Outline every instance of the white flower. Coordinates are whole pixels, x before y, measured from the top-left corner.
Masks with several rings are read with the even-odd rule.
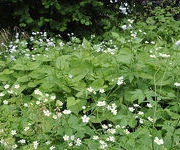
[[[43,110],[45,116],[50,116],[51,114],[52,113],[47,110]]]
[[[51,146],[50,149],[51,150],[55,149],[55,146]]]
[[[63,113],[66,114],[71,114],[71,110],[64,110]]]
[[[68,145],[71,147],[72,145],[73,147],[73,143],[71,141]]]
[[[56,98],[56,96],[51,96],[51,100],[55,100]]]
[[[109,140],[113,142],[115,142],[115,138],[113,136],[109,136]]]
[[[115,128],[120,128],[120,125],[116,125]]]
[[[111,110],[112,109],[110,105],[109,104],[106,108],[109,110]]]
[[[146,41],[145,41],[146,44],[150,42]]]
[[[105,106],[106,104],[106,102],[104,101],[99,101],[97,105],[97,106],[101,107],[99,106]]]
[[[150,117],[148,117],[148,120],[152,122],[153,122],[153,119]]]
[[[129,109],[129,111],[133,112],[135,109],[132,107],[127,108]]]
[[[53,119],[57,119],[57,115],[53,115]]]
[[[3,101],[4,104],[8,104],[8,101],[6,100]]]
[[[151,108],[153,106],[149,103],[147,103],[147,107]]]
[[[42,92],[38,89],[37,89],[34,91],[36,95],[42,95]]]
[[[8,90],[7,92],[10,94],[14,93],[13,92],[13,90]]]
[[[91,87],[90,87],[86,89],[88,90],[86,91],[93,92],[94,89]]]
[[[113,107],[115,109],[117,106],[114,102],[112,105],[112,109]]]
[[[25,127],[24,130],[24,131],[28,131],[29,129],[29,127]]]
[[[144,121],[141,117],[139,121],[142,125],[144,122]]]
[[[16,143],[15,145],[12,146],[12,149],[16,149],[18,147]]]
[[[156,56],[154,55],[150,55],[151,58],[156,58]]]
[[[106,131],[112,134],[115,134],[116,133],[116,129],[111,128],[113,129],[109,129]]]
[[[105,92],[104,89],[100,89],[100,93],[104,93]]]
[[[128,19],[128,23],[129,21],[131,24],[135,21],[134,20]]]
[[[71,78],[72,78],[72,75],[70,73],[68,77]]]
[[[112,110],[111,108],[111,112],[114,114],[112,115],[117,115],[117,110],[113,108]]]
[[[128,135],[129,134],[131,133],[127,130],[129,129],[125,129],[124,132],[124,133]]]
[[[179,40],[174,44],[178,46],[179,44],[180,46],[180,40]]]
[[[96,91],[93,91],[93,94],[96,95]]]
[[[155,42],[153,41],[151,41],[151,44],[155,44]]]
[[[86,106],[82,106],[82,109],[86,109]]]
[[[81,144],[81,140],[78,138],[76,141],[76,146],[80,146]]]
[[[26,103],[24,103],[24,107],[28,107],[28,104]]]
[[[6,89],[7,89],[11,86],[8,84],[7,84],[3,87]]]
[[[36,101],[36,104],[39,105],[40,103],[40,101]]]
[[[17,89],[21,86],[18,84],[13,87],[16,89]]]
[[[170,55],[159,53],[159,56],[166,58],[170,57]]]
[[[159,145],[164,144],[164,143],[163,139],[159,139],[158,137],[155,137],[154,142],[158,144]]]
[[[16,130],[11,130],[11,135],[16,135],[16,133],[17,135]]]
[[[37,141],[35,141],[34,140],[33,145],[36,150],[39,144]]]
[[[5,94],[1,92],[0,95],[0,97],[3,97]]]
[[[59,112],[58,114],[57,112],[57,117],[59,117],[59,119],[62,115],[63,114]]]
[[[46,143],[47,145],[51,144],[51,141],[47,141]]]
[[[94,141],[95,140],[98,140],[100,138],[97,136],[93,136]]]
[[[88,121],[89,123],[90,118],[85,115],[82,117],[82,121],[87,123]]]
[[[133,104],[134,107],[141,107],[137,104]]]
[[[21,140],[19,140],[18,143],[22,143],[22,144],[27,142],[23,139]]]
[[[180,83],[177,82],[173,84],[176,86],[180,86]]]
[[[118,78],[118,82],[117,83],[118,85],[122,85],[124,80],[123,77],[124,76],[122,76]]]
[[[140,115],[144,115],[144,112],[140,111],[137,113]]]
[[[122,29],[125,30],[127,29],[127,25],[125,25],[121,26]]]
[[[73,134],[71,137],[71,140],[74,140],[75,138],[75,136]]]
[[[68,141],[69,140],[69,136],[65,135],[63,137],[64,141]]]
[[[104,124],[105,125],[102,125],[103,130],[104,129],[108,129],[108,126]]]

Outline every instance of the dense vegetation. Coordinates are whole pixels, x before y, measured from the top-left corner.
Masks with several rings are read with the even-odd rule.
[[[180,22],[177,18],[180,10],[176,7],[157,7],[153,4],[142,18],[137,18],[138,12],[130,17],[126,11],[121,7],[121,13],[113,11],[121,2],[116,0],[115,3],[111,8],[104,3],[113,4],[114,3],[107,1],[89,0],[79,1],[70,8],[71,1],[61,1],[62,5],[57,5],[57,1],[44,0],[40,1],[27,1],[25,9],[28,12],[23,15],[20,3],[24,5],[25,1],[19,0],[3,0],[12,2],[19,5],[20,20],[16,22],[20,24],[30,31],[33,29],[40,30],[29,32],[19,32],[9,37],[9,33],[3,29],[0,33],[0,150],[12,150],[16,149],[21,150],[95,150],[101,149],[112,150],[180,150],[180,144],[180,58]],[[104,15],[106,11],[108,18],[88,18],[90,10],[85,7],[91,5],[92,8],[96,15]],[[42,19],[26,15],[39,8],[38,13],[43,13]],[[58,20],[54,14],[57,10],[65,20],[70,20],[63,23],[63,20]],[[47,18],[45,8],[52,11],[52,15],[56,21],[49,18]],[[55,34],[58,30],[62,31],[63,35],[70,31],[65,41],[61,34]],[[80,15],[74,20],[72,18],[76,11]],[[133,1],[127,1],[129,6],[133,5]],[[100,29],[102,34],[96,34],[96,30]],[[86,9],[88,13],[86,15],[82,15]],[[80,28],[80,24],[89,28]],[[40,31],[46,29],[51,31],[51,32]],[[80,37],[74,35],[79,33],[81,33]],[[39,6],[42,1],[43,8]],[[168,2],[161,4],[167,6]],[[38,2],[38,8],[34,7]],[[46,18],[50,20],[45,23]],[[52,36],[53,29],[56,30]],[[140,5],[134,9],[139,9]],[[22,16],[27,16],[23,20]],[[30,17],[32,21],[27,21]],[[86,34],[91,34],[91,36],[86,36]],[[71,28],[72,24],[76,26]],[[40,19],[43,24],[39,23]],[[78,8],[82,6],[82,10]],[[117,16],[121,16],[119,20]],[[74,24],[74,21],[79,25]]]

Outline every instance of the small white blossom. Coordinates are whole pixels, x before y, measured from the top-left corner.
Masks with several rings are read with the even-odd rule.
[[[12,149],[16,149],[18,146],[19,145],[15,144],[12,146]]]
[[[46,143],[47,145],[51,144],[51,141],[47,141]]]
[[[80,146],[81,144],[81,140],[78,138],[76,141],[76,146]]]
[[[68,77],[71,78],[72,78],[72,75],[70,73]]]
[[[24,131],[28,131],[29,129],[29,127],[25,127],[24,130]]]
[[[144,121],[141,117],[139,121],[142,125],[144,122]]]
[[[55,146],[51,146],[50,149],[51,150],[55,149]]]
[[[150,117],[148,117],[148,120],[152,122],[153,122],[153,119]]]
[[[180,83],[177,82],[173,84],[178,87],[179,85],[180,87]]]
[[[47,110],[43,110],[45,116],[50,116],[51,114],[52,113]]]
[[[66,114],[71,114],[71,110],[64,110],[63,113]]]
[[[124,30],[128,29],[127,28],[127,25],[123,25],[120,27]]]
[[[94,141],[95,140],[98,140],[100,138],[97,136],[93,136]]]
[[[0,95],[0,97],[3,97],[5,94],[1,92]]]
[[[24,103],[24,107],[28,107],[28,104],[26,103]]]
[[[42,95],[42,92],[38,89],[37,89],[34,91],[36,95]]]
[[[9,103],[7,102],[9,101],[5,100],[2,102],[7,105]]]
[[[82,106],[82,109],[86,109],[86,106]]]
[[[144,115],[144,112],[140,111],[139,110],[138,115]]]
[[[11,130],[11,135],[16,135],[16,133],[17,135],[16,130]]]
[[[51,96],[51,100],[55,100],[56,98],[56,96]]]
[[[101,107],[99,106],[105,106],[106,104],[106,102],[104,101],[98,101],[98,102],[97,106]]]
[[[57,115],[53,115],[53,119],[57,120],[55,119],[57,119]]]
[[[100,91],[99,89],[100,93],[104,93],[105,92],[104,89],[100,89]]]
[[[179,40],[174,44],[178,46],[179,44],[180,46],[180,40]]]
[[[158,144],[159,145],[165,144],[164,143],[163,139],[159,139],[158,137],[155,137],[154,142]]]
[[[16,89],[17,89],[21,86],[18,84],[13,87]]]
[[[104,124],[105,125],[102,125],[103,130],[104,129],[108,129],[108,126]]]
[[[68,141],[69,140],[69,136],[65,135],[63,137],[64,141]]]
[[[73,135],[69,138],[73,141],[75,138],[75,136]]]
[[[90,87],[86,89],[88,90],[86,91],[93,92],[94,89],[91,87]]]
[[[128,135],[129,134],[131,133],[127,130],[129,129],[125,129],[124,132],[124,133]]]
[[[147,107],[152,108],[152,105],[149,103],[147,103]]]
[[[129,111],[133,112],[135,109],[132,107],[127,108],[129,109]]]
[[[86,123],[88,123],[90,119],[90,118],[85,115],[82,117],[82,121]]]
[[[38,149],[37,148],[39,144],[37,141],[34,141],[33,143],[34,149]]]
[[[7,89],[11,86],[8,84],[7,84],[3,87],[6,89]]]

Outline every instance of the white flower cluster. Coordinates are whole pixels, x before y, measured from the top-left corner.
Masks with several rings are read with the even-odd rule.
[[[72,136],[64,135],[63,137],[64,141],[68,141],[68,146],[72,147],[74,145],[79,146],[83,143],[82,142],[80,138],[75,139],[75,137],[73,134]]]

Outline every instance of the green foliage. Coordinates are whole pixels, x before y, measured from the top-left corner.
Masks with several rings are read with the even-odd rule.
[[[179,73],[180,69],[179,60],[180,55],[179,32],[179,21],[175,21],[172,17],[161,17],[163,13],[148,18],[145,22],[135,22],[131,19],[125,20],[119,25],[118,29],[112,29],[112,31],[104,34],[104,41],[97,42],[96,36],[92,36],[89,40],[85,39],[81,40],[76,37],[72,34],[69,37],[71,41],[64,43],[60,37],[49,37],[46,32],[33,32],[28,39],[20,39],[20,34],[16,34],[15,40],[6,45],[5,53],[1,53],[0,70],[0,131],[1,149],[14,149],[13,147],[18,146],[17,149],[27,150],[36,149],[40,150],[53,149],[85,150],[108,149],[113,150],[117,149],[138,150],[154,150],[179,149],[180,135],[179,125],[180,113],[180,105],[179,101],[180,87]],[[43,5],[48,8],[53,5],[52,1],[43,1]],[[161,18],[162,20],[157,22],[156,18]],[[86,1],[80,5],[85,6]],[[167,30],[165,24],[168,26],[170,30]],[[161,31],[158,27],[162,27]]]

